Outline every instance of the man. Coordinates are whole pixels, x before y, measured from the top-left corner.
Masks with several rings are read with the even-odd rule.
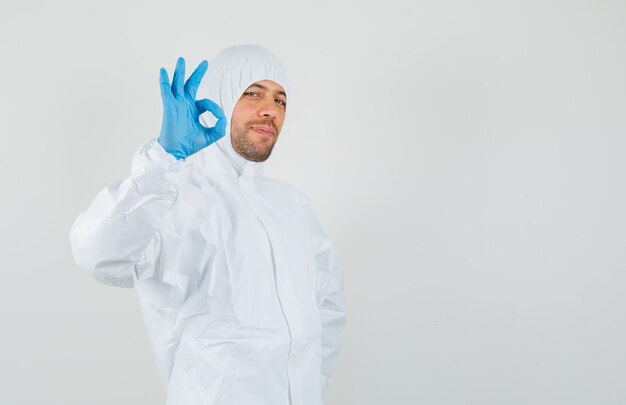
[[[144,144],[134,156],[131,176],[102,190],[88,209],[75,220],[70,236],[75,260],[98,280],[109,285],[135,288],[167,394],[167,404],[318,405],[335,369],[345,323],[342,273],[328,236],[309,200],[289,184],[263,176],[263,163],[269,156],[282,128],[286,113],[288,88],[284,67],[269,51],[256,46],[242,46],[225,49],[212,60],[209,69],[203,61],[184,84],[184,60],[179,59],[170,87],[167,71],[161,69],[161,91],[164,108],[161,136]]]

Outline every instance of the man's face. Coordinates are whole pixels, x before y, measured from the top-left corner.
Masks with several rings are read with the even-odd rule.
[[[250,85],[244,92],[234,107],[231,123],[231,139],[232,145],[236,152],[248,160],[258,162],[265,161],[270,155],[282,127],[286,112],[286,95],[282,86],[270,80],[261,80]]]

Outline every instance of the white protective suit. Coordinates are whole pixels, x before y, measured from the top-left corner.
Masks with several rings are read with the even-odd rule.
[[[155,139],[144,144],[134,155],[131,176],[101,191],[87,210],[79,215],[72,227],[70,238],[75,260],[103,284],[136,288],[148,333],[167,392],[167,405],[322,405],[322,394],[335,369],[346,320],[342,273],[328,236],[311,202],[290,184],[263,176],[263,164],[246,160],[233,150],[230,138],[230,123],[234,106],[245,89],[258,80],[271,80],[283,86],[289,95],[284,67],[270,52],[257,46],[239,46],[224,50],[213,59],[199,89],[198,99],[209,98],[222,107],[229,123],[225,137],[184,161],[178,161],[164,150]]]

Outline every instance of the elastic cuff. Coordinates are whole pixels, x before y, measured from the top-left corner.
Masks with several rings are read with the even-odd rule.
[[[158,141],[156,137],[144,143],[135,154],[133,159],[132,168],[133,172],[143,169],[147,169],[151,167],[159,167],[166,170],[178,170],[184,162],[184,160],[178,160],[173,156],[168,153]]]

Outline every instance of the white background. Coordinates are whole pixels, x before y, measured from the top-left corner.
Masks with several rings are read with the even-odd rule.
[[[158,135],[161,114],[158,68],[173,69],[177,56],[185,56],[191,68],[225,47],[247,42],[266,46],[282,59],[291,75],[288,125],[267,166],[268,175],[290,181],[314,199],[343,259],[349,303],[349,325],[337,375],[326,396],[326,405],[437,404],[495,405],[582,404],[626,404],[626,36],[626,4],[622,0],[428,1],[341,2],[205,1],[192,2],[34,1],[0,5],[0,191],[1,195],[0,262],[0,403],[4,405],[45,404],[163,404],[165,397],[133,291],[101,286],[73,263],[67,237],[72,222],[102,187],[128,174],[132,153],[146,140]]]

